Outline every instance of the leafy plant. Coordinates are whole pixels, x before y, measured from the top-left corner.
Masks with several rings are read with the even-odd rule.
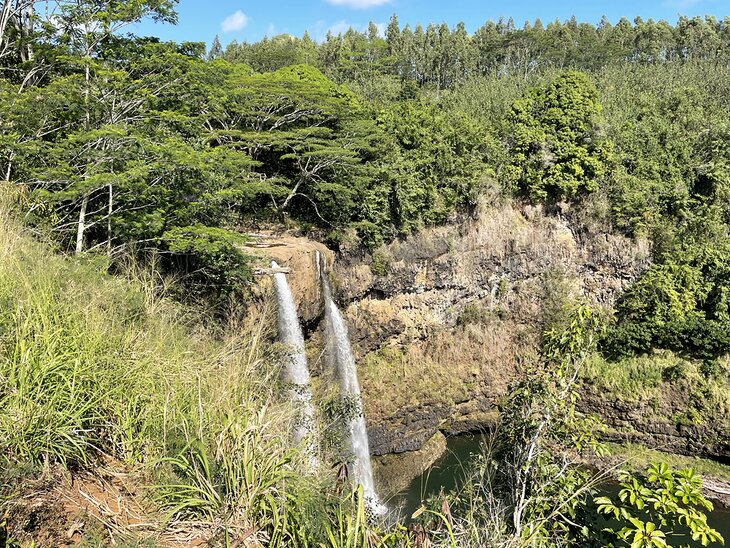
[[[185,273],[185,279],[189,287],[201,295],[214,295],[217,302],[224,302],[230,297],[244,294],[246,285],[251,279],[250,259],[241,251],[240,246],[248,240],[244,235],[222,229],[197,225],[172,229],[162,236],[173,258],[178,264],[178,269]]]
[[[615,546],[629,546],[633,548],[661,548],[669,546],[684,546],[690,538],[703,546],[724,545],[723,536],[707,524],[706,511],[712,511],[714,505],[701,494],[702,479],[691,468],[675,470],[664,463],[650,464],[645,475],[622,473],[620,487],[617,497],[601,496],[594,499],[598,512],[613,517],[603,530],[607,536],[620,543]]]
[[[606,174],[612,156],[610,143],[600,134],[599,127],[601,107],[595,85],[586,74],[571,70],[560,75],[544,87],[530,90],[513,104],[509,115],[510,147],[510,160],[507,170],[508,180],[523,192],[538,200],[572,197],[582,191],[592,192],[598,189],[598,184]]]

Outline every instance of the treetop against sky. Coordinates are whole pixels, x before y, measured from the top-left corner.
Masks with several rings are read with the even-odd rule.
[[[392,14],[396,14],[402,25],[409,25],[447,22],[451,26],[463,20],[468,30],[473,31],[490,19],[495,20],[512,17],[516,25],[521,27],[526,19],[532,21],[539,17],[544,23],[557,19],[565,20],[574,15],[581,22],[598,23],[605,14],[613,24],[622,17],[632,20],[637,16],[674,23],[680,15],[692,16],[710,14],[719,18],[730,14],[730,0],[613,0],[609,2],[586,2],[582,0],[512,0],[508,2],[497,2],[493,0],[338,0],[270,0],[265,2],[250,0],[180,0],[178,7],[180,18],[177,26],[146,21],[131,29],[137,34],[157,36],[165,40],[210,42],[217,33],[224,46],[231,41],[257,41],[264,37],[285,33],[300,36],[306,31],[316,40],[323,40],[329,30],[335,34],[346,31],[350,26],[363,31],[371,20],[383,30]]]

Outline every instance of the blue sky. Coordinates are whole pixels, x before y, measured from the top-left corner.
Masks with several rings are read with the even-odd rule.
[[[521,27],[526,19],[533,20],[538,17],[545,23],[556,18],[563,20],[575,15],[581,22],[597,23],[605,13],[614,24],[621,16],[665,19],[674,23],[680,14],[689,16],[710,14],[721,18],[730,14],[730,0],[615,0],[608,2],[565,0],[514,0],[497,2],[492,0],[180,0],[178,7],[179,21],[177,26],[157,24],[147,20],[129,29],[135,34],[157,36],[164,40],[210,42],[217,33],[224,46],[231,41],[256,41],[267,35],[287,33],[299,36],[306,30],[317,40],[323,39],[328,30],[344,31],[350,26],[363,30],[370,21],[385,26],[393,13],[397,14],[401,25],[434,22],[446,22],[452,26],[461,21],[465,22],[468,30],[473,31],[489,19],[497,20],[500,16],[513,17],[517,25]]]

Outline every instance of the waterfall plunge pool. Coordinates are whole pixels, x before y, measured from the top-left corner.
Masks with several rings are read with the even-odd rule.
[[[445,492],[456,489],[462,485],[468,470],[472,455],[481,452],[482,435],[461,435],[448,438],[446,451],[432,466],[411,481],[408,487],[387,501],[389,506],[402,508],[402,514],[407,519],[421,505],[421,501],[439,494],[442,487]],[[715,510],[708,514],[708,523],[722,534],[726,541],[726,545],[730,545],[730,509],[715,502]],[[618,488],[618,484],[610,483],[604,487],[606,494],[614,494]],[[701,544],[689,541],[689,546],[700,548]]]

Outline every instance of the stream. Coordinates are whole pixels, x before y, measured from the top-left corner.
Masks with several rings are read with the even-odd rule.
[[[480,451],[481,435],[464,435],[448,438],[446,452],[428,469],[424,473],[412,480],[408,487],[392,498],[387,503],[392,507],[402,507],[404,516],[409,517],[420,505],[422,500],[439,493],[442,486],[445,492],[458,488],[463,480],[471,455]],[[726,540],[726,544],[730,546],[730,508],[725,508],[715,502],[715,510],[708,515],[708,523],[722,534]],[[615,484],[610,484],[604,488],[607,493],[614,494],[619,487]],[[693,547],[701,547],[699,543],[689,543]]]

